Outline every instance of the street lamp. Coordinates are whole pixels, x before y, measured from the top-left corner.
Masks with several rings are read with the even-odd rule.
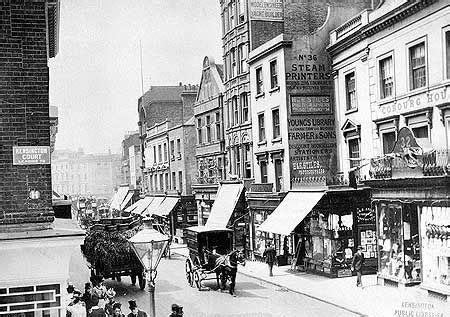
[[[145,228],[129,239],[129,240],[136,255],[146,270],[150,296],[150,317],[156,317],[155,312],[155,300],[154,296],[155,286],[155,281],[157,274],[157,267],[160,261],[162,255],[168,245],[169,237],[153,229],[149,218],[145,218],[144,221]]]

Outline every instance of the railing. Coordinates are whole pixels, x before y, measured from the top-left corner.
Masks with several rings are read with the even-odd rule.
[[[418,157],[417,160],[419,166],[422,170],[423,176],[439,176],[450,175],[450,153],[449,149],[438,149]],[[383,179],[392,177],[392,170],[398,168],[404,168],[408,165],[403,162],[402,157],[389,158],[391,157],[385,157],[381,158],[375,158],[371,159],[370,168],[370,175],[372,179]]]
[[[360,25],[361,25],[362,17],[363,16],[359,15],[354,18],[350,20],[336,29],[336,33],[337,37],[338,38],[349,32],[354,29]]]

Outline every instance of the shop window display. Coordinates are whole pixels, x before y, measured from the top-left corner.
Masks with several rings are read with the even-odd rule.
[[[407,283],[420,281],[420,258],[418,232],[418,218],[417,209],[415,204],[400,204],[395,203],[385,204],[383,203],[379,205],[378,227],[379,233],[378,247],[379,255],[379,271],[381,276],[390,279]]]
[[[422,243],[423,265],[423,286],[428,289],[440,291],[449,292],[450,280],[450,207],[438,207],[440,206],[427,207],[423,206],[421,216],[421,235]]]

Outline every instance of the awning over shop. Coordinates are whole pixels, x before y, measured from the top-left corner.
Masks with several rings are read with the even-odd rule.
[[[118,190],[113,197],[113,198],[110,205],[110,209],[113,209],[120,210],[120,207],[122,203],[128,194],[129,188],[128,186],[120,186]]]
[[[159,216],[165,216],[169,215],[179,201],[179,198],[175,197],[166,197],[155,211],[152,212],[152,214]]]
[[[210,228],[226,228],[226,227],[233,212],[239,199],[244,187],[242,183],[223,183],[220,187],[217,193],[217,197],[211,209],[211,211],[207,221],[205,227]]]
[[[308,214],[325,194],[325,191],[308,192],[289,192],[283,200],[278,206],[261,225],[257,230],[284,235],[289,235],[295,228]]]
[[[129,191],[120,206],[120,210],[124,209],[130,201],[133,196],[134,192],[133,191]]]
[[[140,200],[131,206],[126,209],[125,211],[127,211],[127,209],[132,207],[134,208],[130,209],[130,212],[141,215],[147,208],[151,203],[153,201],[153,197],[145,197],[145,198]]]
[[[142,214],[144,216],[151,216],[155,210],[157,210],[160,205],[163,201],[165,197],[159,196],[155,196],[150,204],[144,210]]]

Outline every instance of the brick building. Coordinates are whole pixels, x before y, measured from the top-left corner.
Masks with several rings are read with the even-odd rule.
[[[60,316],[63,312],[64,294],[63,289],[69,276],[69,264],[71,255],[78,250],[83,234],[75,230],[64,230],[60,225],[59,221],[54,223],[54,215],[52,209],[52,194],[50,156],[51,136],[55,131],[51,131],[49,108],[49,78],[48,59],[54,57],[58,51],[59,13],[59,0],[3,0],[0,6],[0,248],[1,252],[0,261],[1,272],[0,277],[0,314],[14,315],[22,313],[27,316]]]
[[[142,150],[143,190],[149,202],[146,208],[139,208],[139,213],[152,215],[174,235],[182,235],[177,229],[186,225],[191,225],[197,223],[197,214],[194,199],[192,195],[192,179],[196,169],[195,152],[195,128],[193,120],[193,106],[199,86],[193,85],[185,85],[181,84],[177,86],[152,86],[138,101],[140,134]]]

